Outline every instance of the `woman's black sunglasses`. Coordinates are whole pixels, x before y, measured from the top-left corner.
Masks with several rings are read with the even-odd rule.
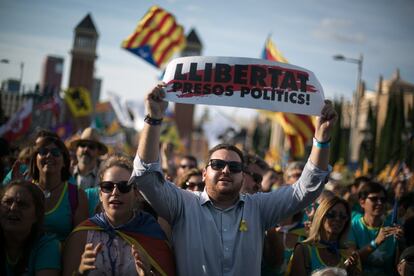
[[[115,185],[119,192],[123,193],[127,193],[130,192],[133,185],[128,185],[128,181],[113,182],[111,181],[104,181],[99,184],[100,186],[101,191],[105,193],[112,193],[115,187]]]
[[[48,149],[50,148],[41,147],[43,148],[39,148],[38,153],[41,156],[45,156],[50,153],[54,157],[59,157],[61,154],[61,152],[59,148],[54,148]]]

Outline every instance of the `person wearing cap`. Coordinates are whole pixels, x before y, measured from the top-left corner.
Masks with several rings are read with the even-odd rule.
[[[397,265],[397,270],[400,276],[407,276],[414,275],[414,246],[410,246],[403,251],[400,256],[399,261]]]
[[[77,160],[77,164],[74,168],[73,174],[75,181],[79,188],[84,189],[96,187],[98,184],[98,179],[97,175],[99,167],[99,157],[106,154],[108,151],[106,145],[100,142],[99,135],[96,129],[88,127],[82,133],[79,139],[72,141],[70,147],[76,150],[76,154]]]
[[[175,255],[178,275],[260,275],[264,234],[265,230],[276,225],[279,221],[303,208],[316,199],[322,190],[329,171],[329,140],[337,115],[331,103],[327,103],[321,111],[322,116],[318,118],[315,133],[315,141],[310,157],[300,178],[295,184],[283,187],[271,193],[241,194],[240,191],[245,175],[243,171],[243,154],[235,145],[221,144],[211,148],[207,164],[203,170],[203,179],[206,185],[203,192],[189,192],[179,188],[163,177],[159,156],[159,145],[162,119],[168,103],[164,101],[165,95],[162,85],[158,85],[147,96],[145,102],[148,114],[145,119],[144,127],[141,133],[133,171],[130,182],[135,184],[160,217],[165,218],[172,228],[172,239]]]

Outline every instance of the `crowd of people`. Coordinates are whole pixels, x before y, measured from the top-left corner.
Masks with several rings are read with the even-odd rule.
[[[202,165],[196,156],[182,155],[176,163],[171,148],[160,142],[161,126],[167,105],[162,85],[158,85],[145,97],[147,114],[135,157],[108,153],[108,147],[101,142],[98,132],[92,128],[86,128],[78,139],[66,144],[54,133],[46,130],[39,131],[30,146],[23,149],[7,171],[2,171],[0,222],[0,275],[242,275],[398,275],[414,275],[414,240],[413,236],[414,206],[414,187],[410,169],[406,168],[389,183],[383,183],[370,176],[357,177],[347,186],[338,184],[332,176],[332,167],[328,164],[331,132],[338,117],[330,102],[326,102],[316,123],[312,149],[307,163],[291,162],[282,170],[276,170],[254,153],[245,152],[234,145],[220,144],[210,149],[207,161]]]

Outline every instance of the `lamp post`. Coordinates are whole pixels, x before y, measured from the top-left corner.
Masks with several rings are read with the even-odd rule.
[[[21,93],[23,88],[21,87],[23,87],[22,83],[23,79],[24,66],[24,62],[20,62],[20,74],[19,83],[20,81],[19,92]],[[1,58],[0,63],[9,64],[10,64],[10,60],[8,59],[2,59]]]
[[[352,109],[350,129],[349,150],[349,160],[352,164],[358,161],[358,147],[355,147],[359,144],[357,143],[358,137],[358,132],[357,128],[358,124],[359,110],[360,100],[362,95],[361,80],[362,76],[363,56],[364,55],[360,54],[359,58],[349,58],[339,54],[334,56],[333,55],[334,60],[347,62],[357,64],[358,68],[357,75],[357,80],[355,94],[353,95],[354,99],[353,100],[354,104]]]

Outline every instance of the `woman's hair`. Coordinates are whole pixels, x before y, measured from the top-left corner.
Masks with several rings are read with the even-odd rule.
[[[18,160],[27,164],[30,162],[31,154],[32,156],[33,148],[30,146],[26,147],[23,147],[25,148],[21,149],[18,155]]]
[[[202,176],[202,171],[196,168],[192,168],[194,169],[191,169],[185,173],[179,178],[177,182],[182,189],[186,189],[186,182],[193,176]]]
[[[62,155],[64,164],[61,170],[61,181],[67,181],[70,177],[70,156],[67,148],[63,142],[58,138],[47,136],[40,140],[36,145],[31,156],[30,164],[29,173],[33,180],[38,181],[39,179],[39,169],[37,168],[37,164],[36,160],[39,149],[48,145],[53,144],[59,149]]]
[[[41,190],[35,185],[28,181],[22,180],[15,180],[9,183],[2,192],[1,195],[1,199],[3,199],[5,193],[12,188],[16,186],[24,188],[30,195],[32,199],[34,207],[36,222],[33,224],[29,235],[26,239],[25,244],[23,250],[23,254],[16,265],[14,267],[13,275],[22,275],[27,266],[31,249],[36,240],[43,234],[43,226],[45,209],[44,196]],[[4,249],[0,249],[0,259],[2,260],[0,272],[5,272],[5,262],[6,258],[5,253],[5,247],[2,248]],[[4,246],[4,233],[1,233],[0,241]]]
[[[335,206],[341,203],[345,208],[348,218],[339,236],[338,240],[340,247],[344,247],[348,237],[347,236],[350,226],[350,222],[351,212],[348,203],[344,200],[335,195],[334,197],[322,200],[319,206],[316,211],[311,224],[308,238],[302,243],[313,244],[318,243],[321,239],[321,233],[323,230],[324,224],[326,217],[327,212]]]
[[[344,276],[348,275],[345,269],[336,267],[325,267],[327,268],[320,269],[313,272],[312,272],[311,276],[329,276],[333,275],[340,276]]]
[[[133,169],[133,163],[131,159],[127,157],[117,154],[113,154],[115,155],[110,155],[105,161],[101,163],[98,175],[99,175],[99,180],[102,181],[104,173],[109,169],[113,167],[119,167],[124,169],[132,173]]]

